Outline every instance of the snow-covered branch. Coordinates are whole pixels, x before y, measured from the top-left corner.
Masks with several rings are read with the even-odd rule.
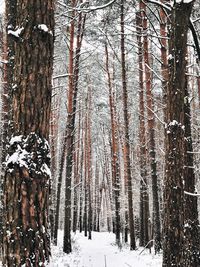
[[[111,5],[115,2],[116,2],[116,0],[112,0],[106,4],[98,6],[90,6],[86,8],[85,6],[84,8],[85,4],[84,2],[82,5],[81,5],[77,7],[73,8],[69,7],[71,6],[66,5],[60,1],[58,1],[58,5],[59,4],[63,7],[67,8],[70,12],[70,10],[75,10],[79,12],[89,13],[90,12],[98,10],[103,9]]]
[[[185,191],[184,190],[184,194],[192,196],[199,197],[200,195],[200,194],[196,193],[192,193]]]

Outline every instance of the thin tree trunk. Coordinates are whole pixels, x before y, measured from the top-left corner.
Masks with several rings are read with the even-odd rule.
[[[130,151],[130,146],[129,139],[130,141],[129,132],[128,111],[128,102],[127,97],[128,99],[127,86],[126,68],[125,53],[125,48],[124,27],[124,0],[121,0],[121,13],[120,17],[121,25],[121,56],[122,76],[122,80],[123,100],[124,122],[125,126],[125,139],[126,153],[126,158],[127,170],[124,170],[127,172],[128,188],[128,202],[129,220],[130,240],[130,249],[135,251],[136,247],[135,239],[134,224],[133,208],[132,189],[132,181],[131,172]]]
[[[74,98],[74,81],[73,77],[74,71],[74,44],[75,22],[75,12],[73,9],[72,14],[72,19],[70,27],[70,33],[69,56],[69,64],[68,71],[69,75],[68,96],[68,103],[67,108],[68,116],[67,114],[66,135],[66,146],[67,150],[66,157],[66,171],[65,188],[65,192],[64,225],[64,231],[63,250],[65,253],[69,253],[72,251],[71,242],[71,191],[72,169],[73,160],[74,142],[74,133],[75,115],[73,112],[75,107],[73,106]],[[71,4],[72,8],[75,7],[75,0],[71,0]]]
[[[98,200],[99,184],[99,172],[98,159],[96,158],[95,176],[94,189],[95,187],[94,192],[95,190],[94,195],[95,193],[94,198],[94,220],[93,231],[97,231],[98,226],[97,228],[98,214]]]
[[[83,113],[81,117],[82,122],[82,126],[81,141],[81,154],[80,163],[81,161],[80,166],[80,192],[79,199],[80,203],[79,216],[79,228],[80,234],[83,230],[83,197],[84,193],[83,188],[84,190],[83,175],[83,170],[84,154],[84,140],[83,123],[84,125],[83,117]]]
[[[153,231],[155,247],[155,253],[159,252],[162,246],[161,241],[161,233],[160,216],[160,212],[158,192],[158,183],[156,158],[155,139],[155,124],[154,107],[152,89],[152,80],[150,68],[149,49],[148,39],[147,32],[148,27],[147,24],[146,9],[146,5],[144,2],[140,2],[140,8],[142,11],[143,26],[144,36],[143,41],[144,53],[145,75],[146,90],[147,106],[148,126],[149,146],[150,154],[149,152],[150,158],[151,176],[152,180],[152,184],[153,206]]]
[[[113,93],[111,79],[111,77],[109,69],[109,57],[107,45],[105,46],[106,62],[106,70],[108,79],[109,99],[110,112],[111,120],[112,143],[111,149],[112,151],[112,172],[114,189],[115,209],[115,228],[116,242],[119,246],[120,244],[120,233],[121,229],[120,216],[120,201],[119,196],[120,198],[119,173],[120,173],[119,166],[119,161],[118,156],[119,152],[118,135],[116,123],[116,115],[114,106]]]
[[[78,185],[80,181],[80,172],[79,170],[80,166],[79,162],[80,156],[80,152],[81,138],[80,140],[81,134],[81,115],[79,111],[78,123],[78,127],[77,142],[76,150],[74,151],[75,155],[74,164],[74,196],[73,213],[73,232],[75,233],[77,228],[78,216],[78,195],[79,187]]]
[[[143,79],[144,71],[143,53],[142,38],[142,27],[143,29],[142,20],[142,16],[141,12],[138,12],[136,21],[137,25],[137,40],[139,49],[138,53],[139,67],[139,114],[140,112],[139,119],[139,130],[140,152],[140,173],[141,177],[140,186],[140,246],[146,246],[149,241],[148,225],[149,215],[149,197],[148,193],[147,174],[147,156],[146,139],[145,118],[144,95],[144,77]]]
[[[61,152],[61,156],[59,170],[57,186],[56,200],[55,217],[54,222],[53,241],[56,246],[57,244],[58,230],[59,226],[59,222],[60,204],[60,200],[62,184],[63,171],[64,169],[66,154],[66,134],[64,137],[63,144]]]
[[[160,8],[160,33],[161,39],[160,37],[161,49],[161,66],[162,84],[163,95],[164,113],[164,121],[166,121],[166,110],[165,112],[166,106],[167,90],[167,86],[169,78],[168,60],[167,57],[167,46],[168,42],[167,37],[167,17],[165,12],[163,8]],[[165,0],[161,0],[162,3]]]
[[[50,128],[50,137],[51,157],[51,182],[50,201],[50,221],[51,237],[52,241],[54,238],[55,222],[55,218],[54,214],[55,214],[56,194],[56,180],[57,168],[57,164],[58,160],[57,159],[57,155],[58,151],[57,151],[58,131],[58,123],[59,113],[58,108],[59,110],[58,102],[58,98],[56,94],[55,94],[53,99],[52,100],[51,114],[50,123],[51,121]]]
[[[92,191],[92,185],[91,187],[92,179],[92,149],[91,130],[91,114],[90,116],[91,108],[91,89],[89,84],[90,82],[88,79],[88,104],[87,123],[87,136],[88,134],[87,140],[87,144],[86,144],[88,149],[87,150],[87,164],[88,172],[87,170],[88,178],[88,239],[92,239],[92,199],[91,193]]]
[[[85,100],[86,104],[86,108],[85,123],[85,133],[84,140],[85,138],[84,147],[84,195],[85,199],[84,204],[84,233],[86,238],[88,234],[87,232],[88,230],[88,169],[87,164],[88,164],[87,160],[88,150],[87,144],[88,146],[88,132],[87,134],[88,128],[88,122],[87,118],[88,106],[88,99]]]

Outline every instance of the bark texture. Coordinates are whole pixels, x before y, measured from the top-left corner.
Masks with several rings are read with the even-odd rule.
[[[53,57],[54,23],[54,0],[47,0],[43,1],[39,0],[23,0],[21,1],[9,1],[16,6],[12,11],[16,18],[16,25],[9,24],[7,27],[7,34],[14,39],[14,65],[12,91],[13,124],[12,129],[12,136],[8,146],[7,155],[4,184],[4,203],[5,209],[3,257],[4,256],[3,262],[5,266],[45,266],[45,262],[49,261],[50,251],[50,244],[48,230],[48,211],[50,168],[50,157],[48,141],[49,137],[49,129],[51,98],[51,84]]]
[[[193,194],[195,193],[195,184],[193,168],[193,160],[191,155],[192,147],[190,116],[187,89],[186,73],[187,55],[187,36],[190,16],[193,3],[181,3],[174,5],[172,9],[169,45],[169,53],[170,57],[169,64],[169,83],[167,93],[167,105],[166,109],[167,123],[165,138],[166,140],[166,166],[164,196],[164,221],[163,232],[164,236],[163,251],[163,267],[177,266],[178,267],[195,267],[200,266],[199,243],[197,201],[196,197],[187,195],[186,191]]]

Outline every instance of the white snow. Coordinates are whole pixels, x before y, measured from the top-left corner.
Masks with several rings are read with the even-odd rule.
[[[170,125],[168,126],[175,126],[180,124],[175,120],[174,120],[168,124]]]
[[[187,4],[193,2],[195,0],[175,0],[175,3],[179,3],[177,4],[183,3]]]
[[[50,178],[51,176],[51,171],[49,167],[48,167],[46,163],[42,165],[41,169],[42,173],[44,173],[48,175]]]
[[[52,33],[51,29],[50,31],[46,24],[40,24],[36,27],[39,29],[45,32],[52,34]]]
[[[21,33],[24,29],[23,26],[22,28],[18,28],[18,29],[14,31],[9,29],[8,32],[8,34],[12,35],[16,37],[19,37]]]
[[[24,136],[20,135],[18,136],[13,136],[10,141],[10,145],[13,145],[14,143],[18,143],[22,141],[22,137]]]
[[[38,30],[39,29],[45,32],[48,32],[48,27],[44,24],[39,24],[38,26]]]
[[[11,138],[10,142],[9,142],[11,146],[14,145],[16,146],[12,154],[9,154],[6,159],[5,163],[6,167],[12,164],[8,171],[12,172],[13,170],[12,165],[19,165],[20,167],[24,167],[29,170],[34,170],[38,174],[45,174],[50,177],[51,177],[51,171],[47,164],[45,162],[41,165],[39,170],[34,160],[34,153],[30,152],[26,150],[27,142],[29,138],[29,135],[25,137],[26,136],[20,135],[16,135]],[[48,141],[46,139],[42,139],[34,133],[30,133],[30,135],[36,135],[37,139],[37,143],[43,146],[43,150],[47,152],[47,157],[51,158],[50,157],[50,150]],[[38,154],[38,158],[42,156]]]
[[[58,246],[52,246],[52,260],[48,267],[105,267],[103,266],[112,267],[161,267],[162,258],[161,255],[154,255],[154,253],[150,254],[147,249],[142,252],[142,247],[135,251],[130,251],[128,246],[123,246],[120,250],[115,244],[115,235],[112,233],[103,232],[99,233],[95,232],[92,232],[92,240],[88,240],[88,238],[84,237],[84,233],[78,233],[72,236],[73,250],[71,254],[67,255],[62,252],[63,235],[61,231],[59,231]]]
[[[6,165],[7,167],[10,163],[14,164],[18,164],[20,167],[24,167],[28,169],[28,164],[27,166],[26,158],[27,158],[29,154],[26,150],[22,149],[21,148],[18,144],[18,148],[17,151],[10,156],[9,155],[7,159],[6,160]]]
[[[169,54],[168,56],[168,60],[171,60],[173,58],[172,54]]]

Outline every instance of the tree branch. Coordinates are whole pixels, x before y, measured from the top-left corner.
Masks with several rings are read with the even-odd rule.
[[[196,49],[198,58],[199,62],[200,60],[200,46],[197,34],[192,21],[191,18],[189,22],[189,27],[192,33]]]
[[[103,9],[111,5],[115,2],[117,1],[115,0],[111,0],[110,2],[104,5],[98,6],[91,6],[87,8],[81,7],[84,5],[82,5],[78,7],[74,7],[73,10],[80,12],[88,13],[94,11],[98,10]],[[72,8],[64,4],[60,1],[58,1],[58,5],[59,4],[64,7],[65,7],[69,10],[73,9]]]

